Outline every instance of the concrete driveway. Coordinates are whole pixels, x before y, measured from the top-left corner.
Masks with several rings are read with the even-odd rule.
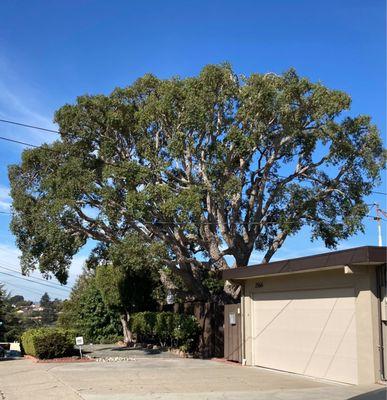
[[[295,400],[354,399],[385,400],[386,394],[382,386],[375,385],[366,387],[341,385],[319,381],[288,374],[206,360],[165,358],[146,358],[133,361],[110,363],[93,362],[89,363],[47,364],[36,364],[29,360],[12,360],[0,362],[0,399],[13,400],[49,400],[103,400],[107,399],[116,400],[128,399],[133,400],[191,400],[196,399],[221,400],[262,400],[271,399]]]

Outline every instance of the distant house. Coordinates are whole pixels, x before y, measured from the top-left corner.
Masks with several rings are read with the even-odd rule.
[[[38,304],[33,304],[32,303],[31,308],[33,311],[37,311],[40,312],[44,310],[45,309]]]

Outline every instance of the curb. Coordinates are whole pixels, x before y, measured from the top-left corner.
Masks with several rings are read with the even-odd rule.
[[[77,363],[92,362],[96,361],[94,359],[85,357],[85,358],[80,359],[80,358],[67,357],[50,359],[40,359],[36,357],[29,355],[24,355],[24,358],[32,361],[35,363]]]

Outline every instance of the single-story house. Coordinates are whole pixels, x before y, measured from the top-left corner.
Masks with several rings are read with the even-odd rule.
[[[387,363],[387,336],[386,247],[361,247],[228,270],[223,272],[223,279],[239,284],[242,288],[241,303],[225,309],[225,358],[234,359],[235,353],[243,364],[285,371],[318,378],[354,384],[366,384],[378,382],[385,378]]]

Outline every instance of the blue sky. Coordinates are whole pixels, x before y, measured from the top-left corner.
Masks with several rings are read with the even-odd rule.
[[[385,138],[386,114],[386,79],[385,0],[356,0],[324,1],[290,0],[188,1],[183,0],[115,1],[41,1],[25,2],[3,0],[1,4],[0,59],[0,118],[9,119],[51,128],[54,111],[66,102],[73,102],[76,96],[83,94],[109,93],[116,87],[130,84],[134,80],[148,71],[165,78],[175,75],[186,76],[197,74],[205,64],[229,61],[238,73],[267,72],[280,73],[294,66],[300,74],[322,82],[329,87],[343,90],[350,94],[353,100],[351,114],[370,114]],[[23,146],[0,142],[0,212],[9,208],[7,165],[19,161]],[[18,270],[18,252],[8,228],[9,216],[0,213],[0,266]],[[289,239],[276,257],[286,258],[326,251],[321,242],[311,242],[306,228],[297,236]],[[43,286],[0,274],[0,281],[7,282],[8,289],[37,300],[46,289],[53,297],[66,297],[67,291]],[[56,135],[0,124],[0,135],[36,144],[52,140]],[[364,233],[339,244],[341,248],[377,243],[376,222],[366,219]],[[71,269],[70,286],[81,269],[86,254],[84,250],[75,260]],[[386,209],[385,196],[375,194],[368,199],[368,203],[379,202]],[[258,255],[253,255],[251,262],[258,262]],[[386,193],[385,183],[378,189]]]

